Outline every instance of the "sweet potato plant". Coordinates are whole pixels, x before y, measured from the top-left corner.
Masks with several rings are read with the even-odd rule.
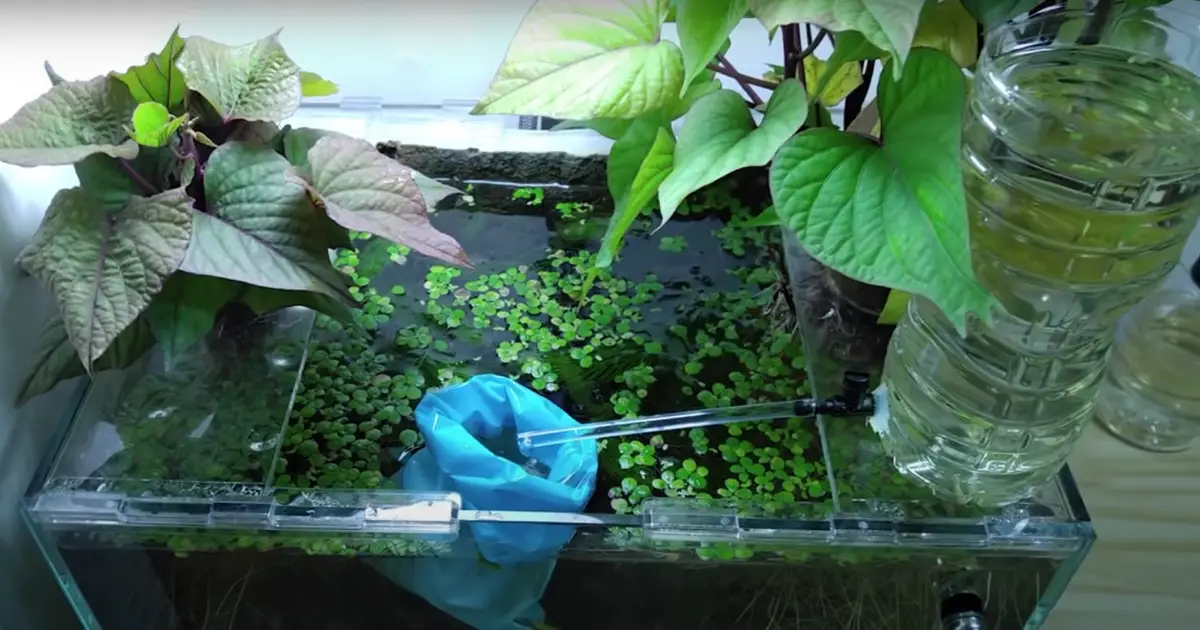
[[[968,90],[967,70],[975,67],[984,30],[1021,14],[1056,4],[1034,0],[538,0],[523,21],[489,89],[474,111],[478,114],[523,114],[568,119],[567,126],[587,126],[614,140],[609,158],[608,181],[616,206],[597,265],[610,266],[634,220],[656,204],[662,222],[670,221],[688,195],[741,168],[768,166],[773,209],[756,224],[782,224],[820,262],[858,281],[893,288],[896,295],[921,294],[935,303],[961,331],[972,314],[987,322],[998,303],[978,281],[971,265],[967,214],[960,165],[960,132]],[[736,70],[725,57],[731,31],[746,18],[757,20],[782,47],[781,63],[754,73]],[[667,22],[677,24],[678,44],[661,36]],[[832,42],[832,53],[822,59],[815,54],[821,42]],[[717,75],[732,78],[741,90],[724,89]],[[677,134],[671,123],[686,115]],[[877,96],[867,99],[874,80]],[[841,117],[830,112],[841,104]]]
[[[348,277],[331,264],[330,250],[349,246],[351,232],[370,233],[455,265],[470,265],[457,241],[431,227],[426,207],[449,190],[377,152],[372,143],[320,130],[277,126],[296,111],[302,97],[333,94],[337,86],[296,66],[274,35],[246,45],[230,46],[196,36],[183,38],[175,32],[161,52],[149,56],[144,64],[83,81],[65,81],[46,65],[53,87],[0,125],[0,161],[22,166],[73,165],[80,183],[55,195],[33,240],[18,258],[21,267],[48,287],[57,302],[57,313],[45,325],[41,349],[18,397],[23,400],[45,391],[64,378],[130,365],[157,344],[168,360],[202,340],[227,307],[263,313],[301,304],[336,316],[347,316],[354,301],[348,288]]]

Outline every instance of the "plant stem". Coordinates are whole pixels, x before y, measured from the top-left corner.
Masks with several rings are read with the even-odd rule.
[[[777,88],[777,84],[740,73],[733,67],[723,55],[717,54],[717,64],[709,64],[708,68],[719,74],[733,78],[747,95],[755,106],[761,105],[764,101],[751,86],[757,86],[769,89]]]
[[[785,69],[784,74],[785,78],[796,78],[803,86],[804,78],[801,68],[802,58],[798,56],[801,48],[799,25],[789,24],[781,27],[784,50]]]
[[[745,82],[748,85],[761,87],[767,89],[776,89],[779,85],[778,83],[769,81],[740,73],[733,69],[710,64],[708,67],[716,73],[739,80],[739,83]]]
[[[810,37],[810,42],[804,49],[800,51],[799,56],[801,62],[807,57],[813,54],[817,48],[829,34],[826,29],[820,29],[815,37]]]
[[[1098,0],[1096,4],[1092,15],[1090,16],[1083,32],[1075,42],[1079,45],[1095,45],[1099,43],[1103,35],[1113,11],[1113,0]]]
[[[848,128],[853,121],[859,116],[871,85],[876,64],[875,60],[870,60],[865,63],[862,73],[863,82],[849,94],[846,100],[844,110],[843,129]]]
[[[185,133],[183,136],[182,141],[185,155],[191,157],[195,164],[195,181],[202,181],[204,174],[204,166],[193,136]]]
[[[138,187],[146,196],[151,196],[159,193],[160,191],[140,174],[127,159],[121,158],[117,159],[119,167]]]

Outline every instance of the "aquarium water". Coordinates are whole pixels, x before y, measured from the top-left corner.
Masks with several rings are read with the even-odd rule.
[[[1003,306],[989,325],[970,317],[964,338],[932,302],[914,298],[893,336],[884,369],[891,413],[883,439],[901,473],[921,481],[942,497],[965,503],[1003,505],[1029,497],[1056,475],[1091,414],[1118,320],[1156,287],[1176,263],[1196,221],[1200,157],[1200,81],[1187,71],[1161,60],[1110,47],[1038,42],[988,42],[1006,49],[985,54],[975,74],[963,136],[963,164],[974,270],[979,280]]]

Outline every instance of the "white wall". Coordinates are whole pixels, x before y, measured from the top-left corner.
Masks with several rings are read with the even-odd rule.
[[[0,59],[4,59],[0,120],[49,87],[40,62],[48,59],[66,79],[83,79],[141,62],[147,53],[158,50],[177,23],[184,35],[199,34],[231,44],[253,40],[282,27],[282,42],[299,64],[340,84],[343,97],[377,97],[392,105],[410,104],[436,106],[455,101],[472,101],[481,95],[502,58],[508,42],[532,0],[352,0],[308,4],[270,0],[211,0],[165,3],[160,0],[121,0],[117,2],[36,0],[8,5],[0,22]],[[75,184],[69,168],[21,169],[0,164],[0,627],[11,630],[71,628],[70,615],[14,509],[64,410],[67,385],[15,412],[9,403],[35,345],[39,326],[51,306],[45,293],[28,278],[20,278],[11,261],[39,223],[47,201],[58,188]],[[457,114],[435,118],[431,112],[376,113],[367,118],[317,112],[306,117],[308,124],[332,126],[375,140],[398,139],[460,147],[495,148],[519,141],[529,148],[551,148],[546,135],[514,132],[511,119],[468,119],[460,107]],[[744,22],[735,33],[729,58],[743,72],[757,75],[780,56],[756,22]],[[586,134],[570,134],[575,151],[603,150],[606,143]],[[1194,238],[1188,260],[1200,255],[1200,238]]]
[[[45,85],[40,62],[46,57],[66,79],[89,77],[141,61],[147,52],[159,50],[176,24],[182,24],[182,35],[199,34],[228,43],[249,42],[282,27],[283,43],[298,64],[338,82],[347,97],[381,97],[391,104],[440,104],[448,100],[478,98],[486,88],[531,0],[341,0],[335,3],[303,3],[274,0],[209,0],[205,2],[167,4],[148,0],[125,0],[115,3],[92,3],[81,0],[39,0],[6,8],[0,32],[2,50],[17,56],[7,58],[5,71],[14,86],[1,96],[3,106],[15,105],[37,94],[34,88]],[[769,47],[758,24],[747,21],[739,28],[730,60],[753,75],[762,72]]]

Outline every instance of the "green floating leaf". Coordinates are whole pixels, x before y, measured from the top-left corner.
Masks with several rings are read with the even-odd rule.
[[[689,83],[702,72],[720,51],[732,31],[745,15],[748,5],[747,0],[677,0],[677,24],[685,70],[684,81]]]
[[[161,349],[168,369],[212,329],[217,312],[242,289],[240,285],[225,279],[179,272],[172,275],[151,302],[145,314]]]
[[[790,23],[813,23],[835,32],[856,31],[877,47],[894,55],[897,59],[896,72],[900,71],[910,49],[925,2],[921,0],[749,0],[752,12],[768,30]]]
[[[310,201],[305,189],[286,178],[289,162],[268,147],[241,142],[225,143],[211,154],[205,172],[204,185],[209,214],[195,213],[193,239],[180,269],[190,273],[220,277],[266,288],[316,292],[352,304],[344,276],[330,265],[321,214]]]
[[[189,37],[178,61],[189,88],[203,95],[224,120],[240,119],[278,122],[289,117],[298,109],[301,96],[300,69],[288,56],[279,42],[277,32],[261,40],[241,46],[229,46],[197,36]]]
[[[767,164],[782,144],[797,131],[804,122],[808,109],[803,87],[793,78],[779,84],[768,102],[762,123],[757,127],[740,94],[729,90],[722,90],[700,99],[685,119],[675,151],[674,169],[662,183],[658,193],[663,222],[668,221],[687,195],[739,169]]]
[[[969,67],[975,64],[978,54],[977,22],[959,0],[943,0],[934,5],[921,22],[913,40],[913,47],[925,47],[938,49],[948,54],[962,67]]]
[[[626,134],[614,144],[609,157],[607,177],[609,188],[614,200],[615,210],[603,239],[601,248],[596,260],[586,277],[582,293],[587,293],[601,269],[610,267],[619,250],[625,235],[671,171],[675,146],[674,136],[657,115],[637,119]]]
[[[101,357],[122,331],[137,319],[183,259],[191,233],[191,207],[194,201],[181,189],[170,190],[151,197],[130,197],[118,214],[108,214],[87,191],[81,188],[61,190],[51,201],[46,216],[33,241],[20,255],[18,261],[25,270],[49,287],[59,304],[67,331],[85,369],[90,373],[94,362]]]
[[[338,93],[338,86],[334,83],[325,79],[316,73],[305,71],[300,71],[301,91],[301,95],[305,97],[318,97],[334,95]]]
[[[331,134],[317,141],[308,152],[309,167],[304,175],[312,193],[319,198],[330,218],[340,225],[351,230],[367,232],[407,246],[426,255],[453,264],[471,267],[469,259],[456,240],[433,227],[428,218],[423,194],[413,178],[411,170],[378,152],[370,142]]]
[[[964,6],[976,20],[986,28],[991,28],[1009,20],[1036,7],[1043,0],[961,0]]]
[[[797,135],[781,149],[769,172],[772,197],[783,222],[817,260],[855,279],[923,295],[935,302],[961,332],[965,327],[966,314],[974,313],[987,322],[997,302],[976,280],[970,261],[967,220],[959,158],[961,120],[965,98],[964,76],[958,67],[947,55],[932,49],[915,49],[899,82],[883,81],[878,98],[885,142],[882,147],[863,137],[826,128],[813,129]]]
[[[183,76],[176,64],[185,46],[185,41],[179,37],[177,27],[161,52],[149,55],[143,65],[130,67],[125,73],[112,73],[115,77],[127,85],[133,97],[140,103],[158,103],[173,111],[183,104],[187,89]]]
[[[145,102],[138,105],[132,116],[132,138],[140,145],[152,147],[162,147],[167,145],[171,136],[182,126],[185,121],[183,117],[172,116],[165,105],[155,102]]]
[[[539,0],[525,17],[489,89],[471,113],[478,114],[517,114],[540,115],[569,119],[632,118],[671,103],[684,86],[682,52],[674,43],[660,39],[660,30],[670,5],[669,0],[625,0],[621,2],[581,2],[570,0]]]
[[[32,398],[50,390],[59,382],[87,374],[76,350],[71,343],[62,317],[56,312],[46,323],[41,333],[39,348],[33,362],[33,367],[23,380],[19,388],[16,405],[21,406]],[[126,368],[134,363],[156,344],[149,325],[144,318],[140,318],[122,332],[103,355],[94,363],[93,370],[98,371]]]
[[[108,77],[98,77],[88,81],[75,81],[60,83],[41,96],[22,107],[12,118],[0,125],[0,161],[23,166],[58,165],[72,164],[94,153],[102,153],[116,157],[131,158],[137,155],[138,145],[128,137],[126,129],[136,104],[124,84]]]

